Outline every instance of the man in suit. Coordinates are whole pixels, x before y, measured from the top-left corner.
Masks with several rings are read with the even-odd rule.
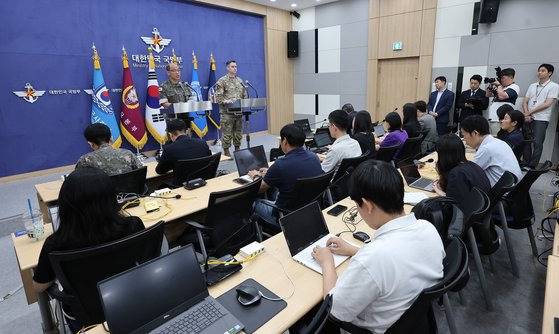
[[[199,139],[190,138],[186,133],[187,129],[186,123],[180,119],[168,119],[166,131],[169,139],[173,142],[164,146],[162,155],[156,168],[156,172],[159,174],[164,174],[173,169],[176,161],[179,160],[192,159],[199,158],[211,155],[211,152],[206,142]]]
[[[473,115],[478,115],[482,116],[482,112],[486,109],[489,103],[489,99],[485,96],[486,92],[480,88],[480,86],[482,79],[481,75],[475,74],[470,79],[470,89],[466,90],[462,92],[457,106],[461,109],[460,116],[460,122],[467,117]],[[465,102],[469,100],[475,100],[474,103]]]
[[[437,126],[437,131],[439,135],[447,134],[448,130],[447,126],[449,122],[449,117],[450,111],[454,102],[454,93],[446,89],[446,79],[444,76],[440,76],[435,79],[435,84],[436,90],[430,94],[427,107],[429,114],[435,117]]]

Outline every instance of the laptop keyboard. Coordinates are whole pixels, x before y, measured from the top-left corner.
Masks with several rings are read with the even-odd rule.
[[[417,180],[412,184],[416,187],[424,188],[428,186],[432,183],[432,180],[425,178],[421,178]]]
[[[206,303],[199,305],[195,311],[179,316],[175,319],[173,319],[172,323],[165,327],[154,333],[199,333],[214,323],[225,315],[211,302],[206,302]]]

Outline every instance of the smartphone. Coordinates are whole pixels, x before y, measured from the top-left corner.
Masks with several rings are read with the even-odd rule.
[[[336,206],[328,211],[327,210],[327,214],[333,216],[337,216],[346,210],[347,210],[347,207],[343,205],[336,205]]]

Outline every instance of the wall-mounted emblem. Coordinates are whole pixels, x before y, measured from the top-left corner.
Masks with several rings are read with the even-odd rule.
[[[170,44],[171,40],[172,39],[163,38],[160,33],[156,27],[154,27],[152,31],[153,37],[140,37],[147,45],[152,47],[153,51],[159,53],[163,51],[164,47]]]
[[[33,103],[37,101],[39,97],[41,97],[45,92],[44,90],[40,91],[34,89],[32,85],[30,83],[26,83],[25,87],[27,91],[13,91],[13,93],[17,96],[22,98],[26,101],[30,103]]]

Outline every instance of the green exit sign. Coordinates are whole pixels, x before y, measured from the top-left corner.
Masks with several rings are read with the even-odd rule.
[[[403,49],[403,46],[402,41],[395,41],[394,43],[393,41],[392,47],[393,51],[399,51]]]

